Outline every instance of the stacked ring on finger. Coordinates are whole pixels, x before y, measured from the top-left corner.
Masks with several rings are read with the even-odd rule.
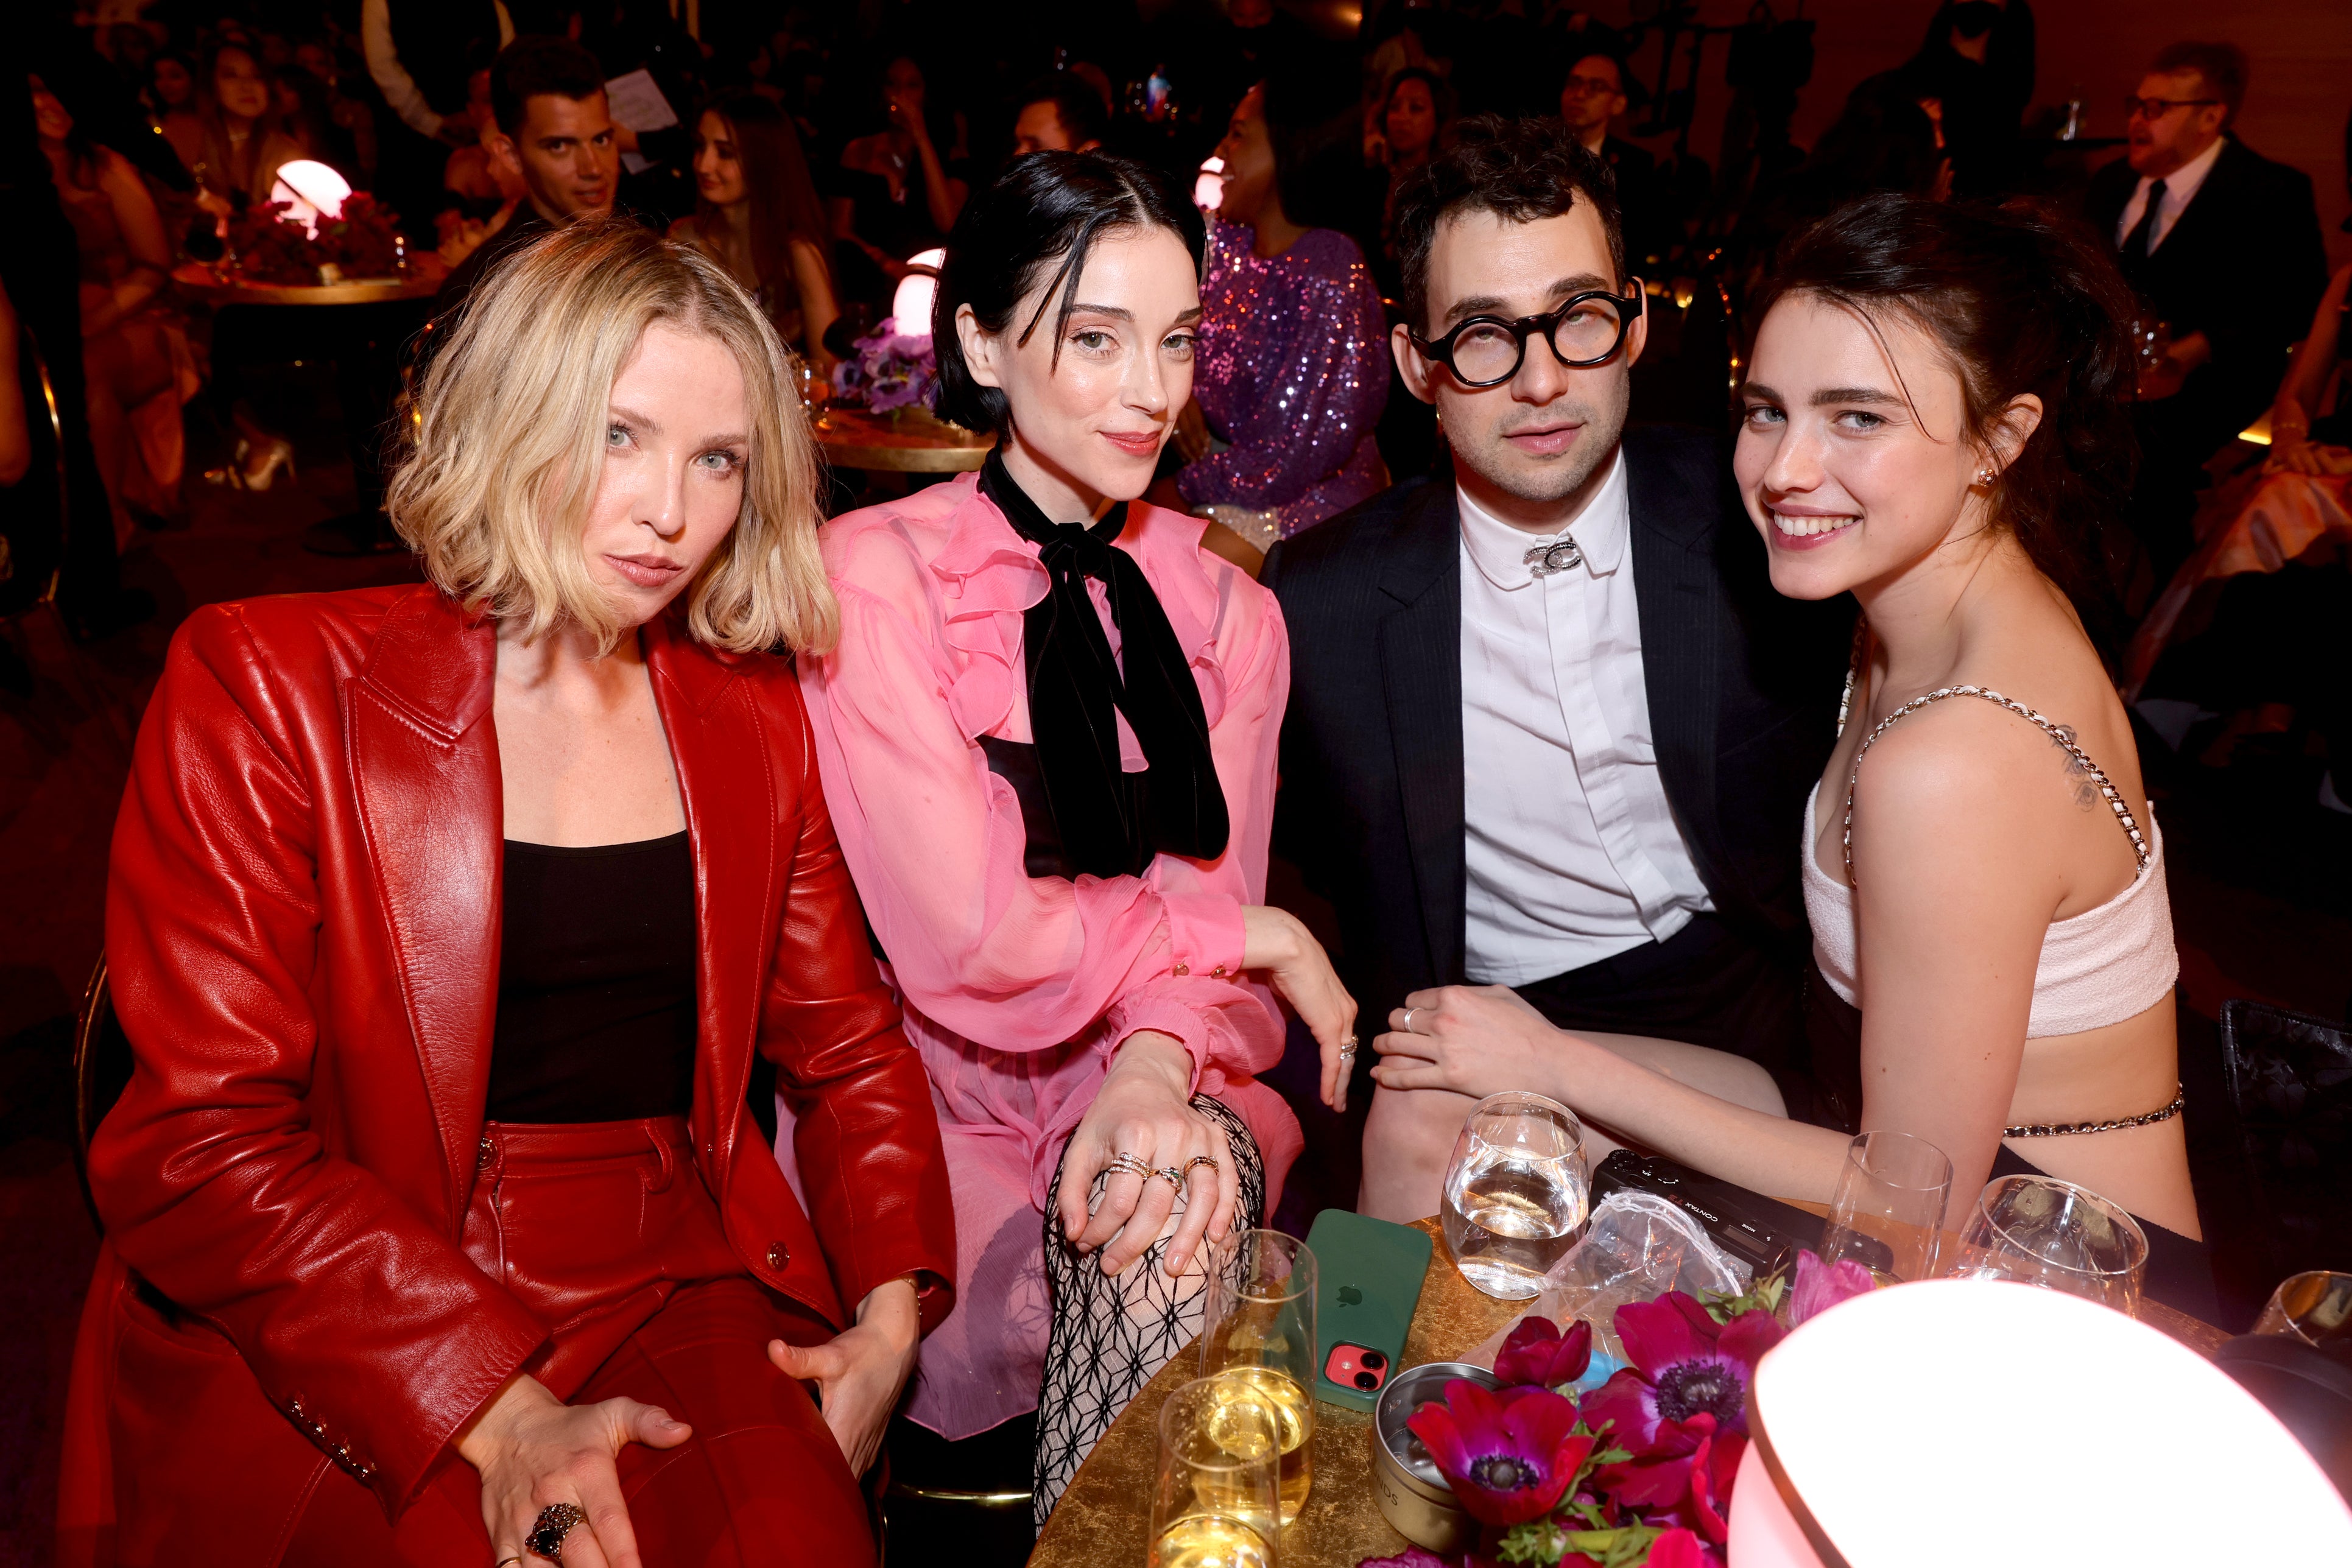
[[[564,1541],[569,1532],[585,1521],[585,1511],[575,1503],[565,1501],[551,1505],[541,1511],[524,1544],[531,1554],[562,1563]]]
[[[1196,1155],[1187,1161],[1181,1170],[1181,1176],[1188,1180],[1191,1173],[1194,1168],[1206,1166],[1213,1173],[1222,1170],[1220,1164],[1214,1157],[1205,1155]]]
[[[1150,1174],[1153,1178],[1165,1180],[1180,1194],[1184,1190],[1185,1172],[1174,1166],[1155,1168]]]
[[[1355,1034],[1349,1033],[1343,1036],[1339,1043],[1338,1053],[1339,1057],[1343,1060],[1350,1059],[1356,1054],[1358,1047],[1358,1039]]]
[[[1106,1174],[1114,1173],[1130,1174],[1148,1179],[1154,1172],[1148,1163],[1131,1153],[1122,1152],[1115,1155],[1105,1167]]]

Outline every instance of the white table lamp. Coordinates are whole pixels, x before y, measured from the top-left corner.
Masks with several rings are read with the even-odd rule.
[[[912,270],[898,282],[894,295],[892,311],[900,336],[925,338],[932,336],[932,318],[937,291],[937,273],[946,261],[945,248],[933,247],[917,253],[908,260]]]
[[[296,160],[280,166],[269,199],[272,203],[284,203],[291,206],[285,218],[302,225],[314,239],[320,220],[339,218],[344,200],[352,193],[348,182],[329,164],[310,160]]]

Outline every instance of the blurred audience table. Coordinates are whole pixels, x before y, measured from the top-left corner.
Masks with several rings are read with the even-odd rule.
[[[394,277],[348,280],[331,284],[293,285],[255,282],[222,275],[198,262],[183,263],[172,276],[183,293],[216,308],[234,306],[341,306],[379,304],[430,298],[438,289],[448,269],[430,252],[413,257],[409,273]]]
[[[976,434],[929,417],[898,418],[852,407],[830,407],[821,412],[814,429],[819,448],[832,467],[915,474],[951,474],[978,470],[993,444],[993,437]]]
[[[1131,1402],[1075,1477],[1038,1541],[1027,1568],[1097,1568],[1145,1563],[1150,1501],[1156,1481],[1158,1412],[1171,1391],[1197,1374],[1198,1350],[1189,1345]],[[1318,1402],[1312,1441],[1313,1490],[1298,1520],[1284,1531],[1279,1546],[1282,1568],[1354,1568],[1362,1559],[1401,1553],[1410,1544],[1387,1523],[1372,1497],[1371,1416]],[[1416,1222],[1435,1242],[1402,1364],[1405,1367],[1463,1357],[1516,1320],[1529,1303],[1499,1301],[1475,1291],[1457,1270],[1436,1218]],[[2140,1319],[2208,1355],[2228,1337],[2221,1331],[2154,1302],[2147,1302]],[[1814,1213],[1826,1213],[1825,1205],[1800,1204]]]

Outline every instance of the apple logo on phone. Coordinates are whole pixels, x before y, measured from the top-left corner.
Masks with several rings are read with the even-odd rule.
[[[1357,1287],[1350,1285],[1342,1285],[1337,1293],[1339,1303],[1343,1306],[1351,1306],[1361,1304],[1363,1298],[1361,1291]]]

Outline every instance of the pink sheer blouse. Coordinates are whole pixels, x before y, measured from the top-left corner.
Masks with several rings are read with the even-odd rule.
[[[1226,852],[1213,862],[1160,854],[1141,877],[1030,878],[1024,868],[1027,836],[1014,788],[990,770],[978,737],[1031,742],[1023,650],[1024,611],[1048,591],[1037,554],[967,476],[827,524],[824,556],[842,609],[842,639],[831,655],[800,664],[828,806],[911,1037],[929,1069],[947,1150],[957,1220],[959,1310],[924,1342],[910,1415],[950,1440],[963,1438],[1035,1408],[1050,1322],[1042,1258],[1044,1215],[1061,1148],[1096,1095],[1118,1042],[1139,1030],[1162,1030],[1182,1041],[1193,1060],[1195,1092],[1223,1099],[1250,1127],[1265,1159],[1269,1208],[1302,1142],[1296,1115],[1256,1075],[1281,1057],[1284,1028],[1271,993],[1242,977],[1243,906],[1264,898],[1279,727],[1289,676],[1286,636],[1272,595],[1200,545],[1202,521],[1136,502],[1118,545],[1139,561],[1191,658],[1233,827]],[[1147,765],[1123,718],[1118,723],[1127,769]],[[1114,650],[1119,643],[1100,583],[1088,583]]]

